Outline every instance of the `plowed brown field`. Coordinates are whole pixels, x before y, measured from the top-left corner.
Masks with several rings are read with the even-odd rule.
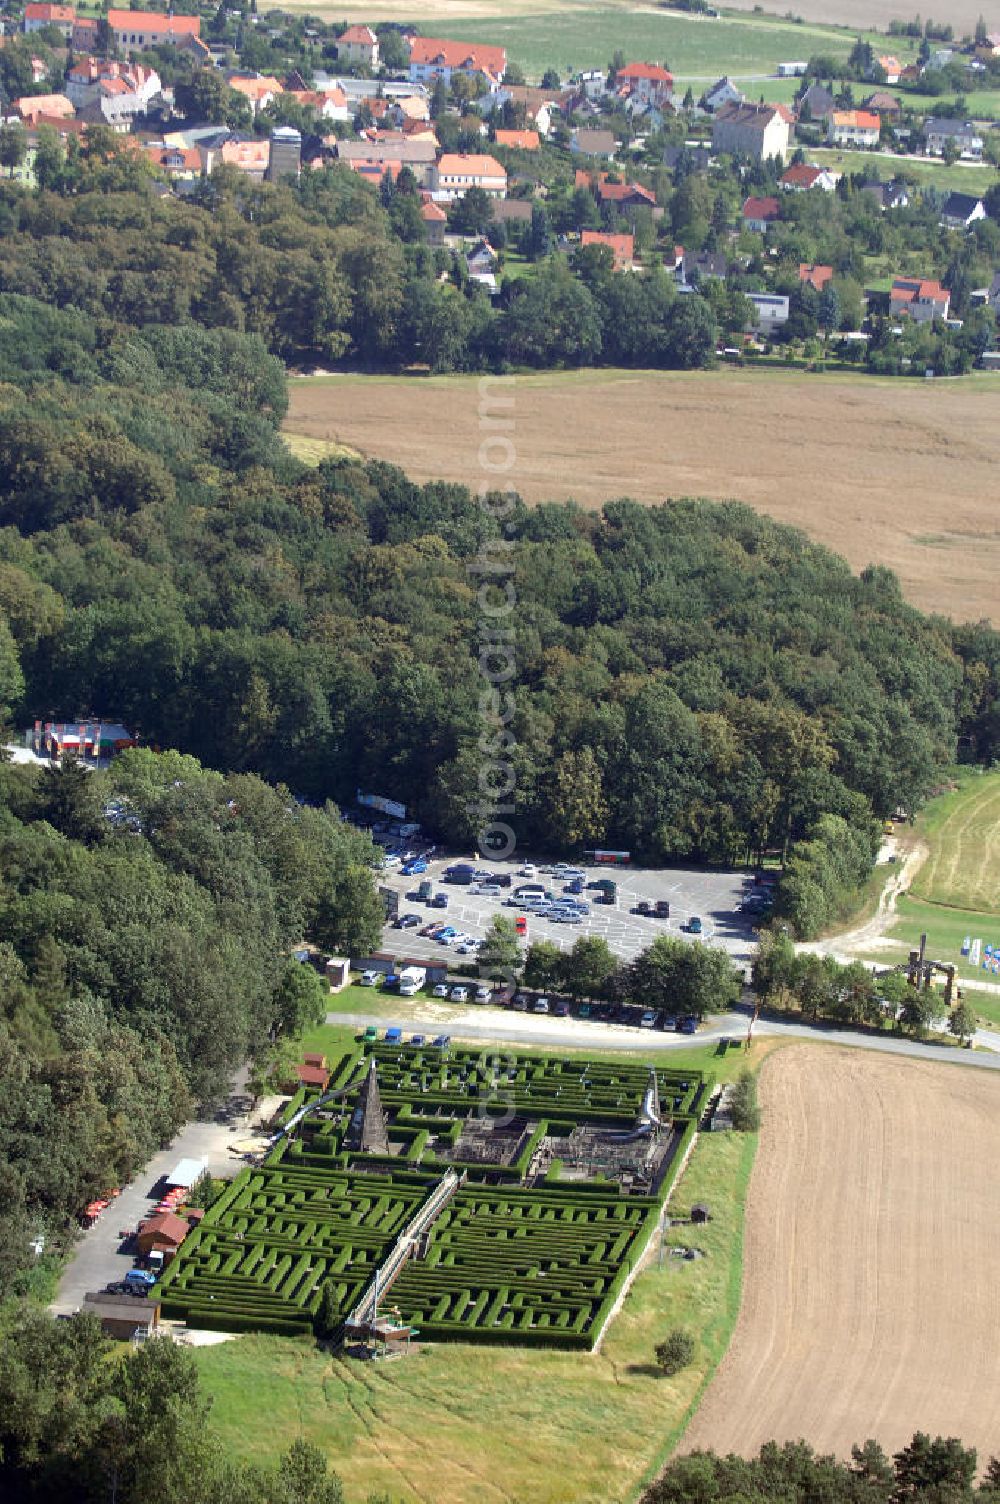
[[[751,1456],[764,1441],[805,1438],[818,1449],[846,1456],[852,1444],[875,1436],[888,1451],[906,1442],[916,1429],[960,1438],[979,1447],[981,1463],[1000,1448],[1000,1373],[995,1362],[1000,1300],[995,1254],[1000,1236],[1000,1082],[990,1073],[805,1045],[782,1051],[765,1062],[762,1075],[763,1129],[748,1200],[742,1307],[732,1344],[681,1444],[685,1452],[702,1446]]]
[[[856,569],[876,561],[897,571],[910,602],[961,620],[1000,619],[1000,378],[932,383],[724,370],[711,373],[581,372],[517,378],[513,388],[516,462],[509,478],[527,500],[575,498],[587,507],[626,494],[648,502],[683,496],[735,498],[805,530],[846,557]],[[334,440],[403,466],[415,479],[443,478],[477,486],[481,478],[478,381],[474,378],[337,378],[293,381],[287,429],[313,440]]]

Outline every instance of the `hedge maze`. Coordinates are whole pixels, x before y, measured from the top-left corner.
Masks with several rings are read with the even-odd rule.
[[[671,1116],[669,1168],[653,1194],[639,1194],[606,1177],[566,1179],[560,1161],[537,1160],[537,1147],[584,1128],[627,1144],[649,1082],[649,1067],[458,1049],[450,1051],[376,1045],[377,1081],[392,1150],[388,1157],[349,1153],[343,1145],[357,1091],[304,1118],[258,1167],[243,1170],[207,1212],[165,1273],[160,1287],[164,1315],[214,1329],[335,1334],[450,1164],[465,1178],[435,1220],[420,1251],[407,1259],[384,1303],[428,1339],[591,1348],[652,1231],[705,1099],[706,1083],[696,1072],[657,1071],[662,1112]],[[484,1136],[508,1147],[502,1162],[462,1162],[460,1155],[488,1119],[502,1120],[496,1136],[488,1120]],[[361,1084],[359,1055],[337,1069],[339,1082]],[[303,1100],[301,1092],[283,1115],[286,1122]]]

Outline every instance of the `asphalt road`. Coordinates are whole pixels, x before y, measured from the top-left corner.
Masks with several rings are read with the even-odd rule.
[[[618,903],[614,908],[594,903],[596,892],[591,890],[580,895],[592,908],[580,924],[566,925],[528,915],[528,940],[544,939],[568,950],[580,935],[600,935],[616,955],[630,961],[663,933],[724,947],[737,962],[749,962],[754,942],[751,924],[736,910],[746,891],[747,872],[674,869],[611,868],[586,866],[587,880],[607,876],[618,882]],[[470,894],[467,887],[443,883],[440,876],[456,857],[437,857],[429,863],[428,872],[409,878],[391,870],[379,874],[379,883],[399,894],[400,913],[419,913],[422,925],[439,919],[475,937],[483,937],[497,912],[509,918],[521,911],[504,904],[518,884],[537,881],[558,892],[563,885],[558,878],[541,873],[537,879],[517,875],[522,862],[487,861],[479,864],[512,876],[512,889],[503,889],[499,898]],[[450,950],[410,929],[400,930],[389,924],[384,931],[384,946],[398,954],[440,961]],[[669,899],[672,914],[668,920],[647,919],[629,912],[639,900]],[[448,910],[433,909],[413,896],[423,878],[432,880],[435,891],[448,894]],[[702,918],[702,935],[690,937],[684,927],[694,914]]]
[[[133,1254],[120,1251],[120,1229],[134,1229],[139,1221],[153,1212],[158,1199],[158,1189],[163,1178],[182,1157],[205,1159],[212,1175],[231,1177],[241,1164],[229,1146],[238,1135],[245,1120],[238,1112],[228,1114],[225,1121],[190,1121],[182,1128],[169,1147],[159,1152],[109,1206],[92,1227],[82,1231],[74,1250],[64,1266],[56,1297],[49,1309],[55,1313],[72,1313],[80,1307],[85,1293],[103,1290],[109,1282],[121,1280],[134,1263]]]
[[[508,1013],[504,1010],[446,1005],[439,1007],[405,1001],[395,1015],[355,1013],[327,1015],[329,1023],[361,1030],[373,1024],[381,1031],[394,1022],[407,1033],[419,1031],[432,1036],[449,1032],[454,1039],[516,1043],[525,1046],[661,1053],[719,1041],[723,1038],[745,1039],[750,1015],[746,1008],[716,1017],[694,1037],[575,1019],[566,1020]],[[923,1060],[989,1070],[1000,1070],[1000,1035],[984,1032],[977,1037],[978,1050],[968,1050],[941,1043],[915,1041],[888,1035],[871,1035],[830,1025],[760,1018],[754,1026],[754,1037],[783,1037],[825,1042]]]

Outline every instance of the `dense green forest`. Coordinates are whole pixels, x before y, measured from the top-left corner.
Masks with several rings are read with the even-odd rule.
[[[0,1198],[0,1296],[17,1290],[33,1264],[29,1243],[39,1236],[56,1249],[84,1203],[128,1179],[174,1132],[196,1102],[223,1092],[235,1068],[299,1022],[290,1006],[288,950],[307,936],[332,952],[370,946],[381,932],[381,909],[373,887],[371,841],[328,809],[301,808],[287,794],[246,773],[225,777],[178,753],[126,752],[108,772],[0,765],[0,971],[4,990],[0,1020]]]

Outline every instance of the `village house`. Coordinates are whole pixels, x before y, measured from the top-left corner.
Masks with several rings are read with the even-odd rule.
[[[233,74],[228,77],[229,87],[248,100],[253,115],[264,109],[283,93],[282,83],[273,76]]]
[[[536,151],[540,149],[540,137],[538,132],[534,130],[511,130],[497,129],[495,136],[496,145],[510,149],[529,151]]]
[[[336,41],[336,50],[337,60],[352,65],[360,65],[375,70],[379,65],[379,45],[376,33],[367,25],[355,24],[349,26]]]
[[[731,155],[743,155],[759,162],[772,158],[783,161],[789,151],[790,127],[786,113],[774,105],[733,104],[723,106],[714,116],[712,128],[712,146],[714,151]]]
[[[608,158],[614,157],[618,143],[612,132],[606,129],[581,128],[573,132],[570,145],[573,152],[581,155]]]
[[[833,267],[828,265],[800,263],[798,269],[798,278],[800,283],[811,286],[815,291],[820,292],[831,280],[833,276]]]
[[[673,75],[660,65],[640,62],[633,62],[618,70],[615,76],[615,90],[620,95],[628,95],[659,107],[670,103],[673,90]]]
[[[942,227],[950,229],[969,229],[973,223],[987,218],[983,198],[954,191],[948,196],[940,212],[940,223]]]
[[[605,246],[611,251],[613,259],[613,271],[618,272],[632,270],[634,265],[634,238],[632,234],[615,234],[591,230],[583,230],[581,234],[581,246]]]
[[[904,183],[894,180],[887,183],[865,184],[860,191],[864,192],[872,197],[883,212],[891,209],[908,207],[909,201],[909,193]]]
[[[744,202],[742,209],[742,222],[745,229],[761,234],[765,234],[770,225],[781,219],[781,208],[778,198],[771,196],[762,197],[750,196]]]
[[[723,76],[712,85],[701,97],[701,107],[710,113],[714,113],[728,105],[742,105],[745,100],[745,96],[740,90],[727,76]]]
[[[812,164],[798,163],[787,169],[780,178],[779,185],[783,191],[802,192],[817,189],[829,192],[834,190],[842,174]]]
[[[358,164],[382,164],[395,163],[397,172],[402,165],[409,167],[422,187],[432,188],[438,149],[435,140],[418,140],[400,134],[391,138],[368,141],[333,141],[338,159],[359,170]]]
[[[936,280],[915,278],[895,278],[890,293],[890,314],[895,317],[908,316],[916,322],[928,322],[936,318],[947,319],[950,306],[950,293]]]
[[[466,254],[466,267],[469,278],[485,288],[492,296],[499,292],[496,277],[496,269],[498,265],[498,255],[488,240],[481,238]]]
[[[495,92],[506,71],[507,61],[505,48],[415,36],[410,42],[409,77],[412,82],[432,83],[440,77],[449,87],[454,74],[461,74],[473,79],[482,78],[490,92]]]
[[[505,196],[507,187],[507,176],[504,168],[494,157],[487,155],[445,153],[441,156],[432,173],[432,186],[436,199],[451,199],[462,197],[472,187],[480,189],[491,197],[501,198]]]
[[[877,66],[885,76],[885,81],[890,85],[895,85],[899,80],[903,66],[895,55],[880,55],[876,60]]]
[[[977,161],[982,159],[984,140],[971,121],[929,117],[925,120],[923,130],[927,155],[942,156],[950,143],[958,150],[961,159]]]
[[[839,111],[835,110],[828,118],[827,127],[827,139],[830,144],[840,147],[863,148],[867,149],[877,147],[880,138],[881,118],[877,113],[861,110],[851,110]]]
[[[128,10],[109,9],[107,15],[108,24],[116,44],[123,52],[148,50],[163,43],[179,43],[181,39],[188,37],[200,38],[200,18],[196,16],[178,16],[159,13]]]
[[[229,165],[241,172],[253,181],[262,182],[266,174],[269,158],[269,143],[265,141],[230,139],[217,148],[202,148],[205,174],[210,174],[218,165]]]
[[[421,204],[420,215],[425,227],[428,244],[433,247],[443,246],[448,214],[428,197]]]
[[[492,95],[485,95],[479,100],[473,102],[473,107],[486,114],[495,108],[510,104],[519,118],[522,110],[526,128],[535,130],[542,136],[547,136],[551,130],[554,116],[558,111],[560,92],[526,86],[505,83]]]
[[[26,35],[50,27],[54,27],[61,32],[65,40],[70,41],[76,16],[72,7],[47,3],[28,3],[25,7],[23,17],[23,28]]]
[[[193,181],[201,176],[203,167],[201,152],[195,147],[150,143],[144,149],[152,164],[174,181]]]
[[[110,83],[124,85],[124,93],[138,101],[131,108],[131,114],[144,113],[161,91],[161,81],[155,70],[139,65],[92,57],[88,57],[73,65],[66,76],[65,93],[77,109],[82,110],[101,99],[103,86]]]
[[[892,122],[898,121],[902,113],[902,105],[900,99],[884,90],[874,90],[863,102],[863,108],[876,113],[881,117]]]
[[[834,110],[835,102],[833,95],[825,86],[819,83],[813,83],[802,95],[798,104],[798,117],[801,122],[814,122],[821,123],[827,120]]]
[[[61,119],[67,119],[75,116],[75,108],[70,99],[64,94],[51,94],[16,98],[11,102],[11,113],[26,124],[36,125],[42,117]]]
[[[790,301],[788,296],[768,293],[750,293],[745,294],[753,307],[754,328],[760,333],[766,336],[787,322],[790,314]]]

